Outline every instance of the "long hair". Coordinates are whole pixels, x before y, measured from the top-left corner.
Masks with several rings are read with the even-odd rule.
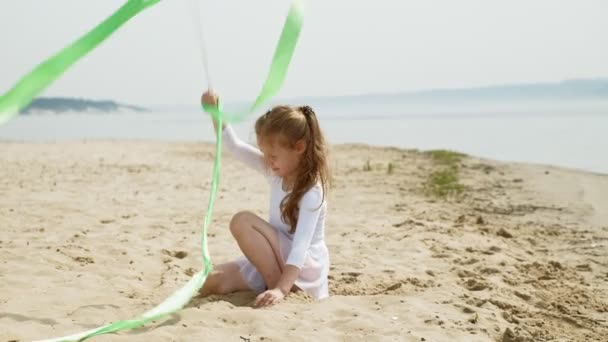
[[[272,135],[277,135],[282,138],[286,147],[293,148],[298,141],[304,141],[306,147],[298,166],[294,184],[291,192],[281,201],[281,219],[290,226],[290,234],[295,232],[299,210],[298,204],[305,193],[320,182],[323,195],[320,207],[323,202],[331,180],[327,157],[328,153],[326,143],[314,110],[310,106],[294,107],[281,105],[275,107],[257,119],[255,126],[255,131],[258,139]]]

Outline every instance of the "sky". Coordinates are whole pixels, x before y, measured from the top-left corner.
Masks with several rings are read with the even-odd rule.
[[[566,79],[608,77],[608,1],[602,0],[461,0],[457,1],[421,0],[305,0],[305,21],[301,38],[280,97],[332,96],[535,82],[552,82]],[[146,106],[196,104],[207,83],[203,75],[200,47],[192,20],[193,1],[200,1],[212,86],[228,101],[254,100],[262,84],[289,5],[287,0],[163,0],[137,16],[45,90],[42,95],[106,99]],[[6,92],[24,74],[96,25],[123,4],[123,0],[1,0],[0,9],[0,94]]]

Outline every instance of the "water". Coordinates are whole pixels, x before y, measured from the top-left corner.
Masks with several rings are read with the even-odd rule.
[[[385,145],[426,150],[431,149],[447,149],[492,159],[554,165],[603,173],[608,173],[608,115],[600,116],[591,115],[574,117],[501,117],[481,118],[477,117],[389,120],[354,120],[342,122],[328,120],[324,125],[334,142],[353,142],[362,141],[374,145]]]
[[[356,110],[347,106],[327,108],[322,107],[319,111],[322,126],[330,143],[363,143],[380,146],[390,146],[421,149],[447,149],[498,160],[556,165],[608,174],[608,111],[582,107],[578,109],[568,108],[560,110],[539,110],[529,113],[523,108],[498,111],[476,111],[459,109],[451,112],[441,111],[413,114],[372,115],[366,110]],[[213,141],[214,137],[209,118],[203,113],[183,111],[178,113],[93,114],[31,115],[18,117],[0,128],[0,139],[14,141],[55,141],[89,139],[148,139],[174,141]],[[236,130],[244,140],[254,141],[252,120],[235,125]]]

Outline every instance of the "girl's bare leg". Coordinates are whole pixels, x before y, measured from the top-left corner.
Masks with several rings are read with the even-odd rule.
[[[230,223],[230,229],[238,244],[241,250],[247,258],[256,268],[263,278],[268,288],[274,288],[281,276],[284,268],[284,263],[280,254],[279,239],[276,230],[267,222],[258,216],[250,212],[244,211],[236,214],[232,219]]]

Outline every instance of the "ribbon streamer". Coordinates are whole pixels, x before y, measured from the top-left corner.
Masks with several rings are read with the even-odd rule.
[[[301,31],[302,19],[301,0],[293,0],[273,57],[266,79],[258,96],[248,111],[239,113],[224,113],[219,106],[203,106],[204,110],[217,119],[216,149],[210,194],[202,231],[201,244],[204,269],[193,276],[184,286],[173,293],[159,305],[135,319],[119,321],[87,331],[67,336],[40,341],[82,341],[91,337],[139,327],[151,321],[165,317],[183,308],[199,291],[212,269],[212,264],[208,249],[207,232],[210,223],[220,177],[222,123],[240,121],[274,96],[280,89],[283,83]],[[16,115],[31,102],[34,98],[67,70],[71,66],[100,44],[126,22],[143,10],[161,0],[128,0],[121,8],[85,35],[44,62],[22,78],[16,85],[0,98],[0,124],[5,123]]]
[[[50,58],[40,64],[33,70],[16,83],[14,87],[0,97],[0,124],[3,124],[15,116],[30,103],[33,99],[66,71],[70,67],[100,44],[125,23],[143,10],[159,2],[161,0],[128,0],[121,8],[85,35]]]

